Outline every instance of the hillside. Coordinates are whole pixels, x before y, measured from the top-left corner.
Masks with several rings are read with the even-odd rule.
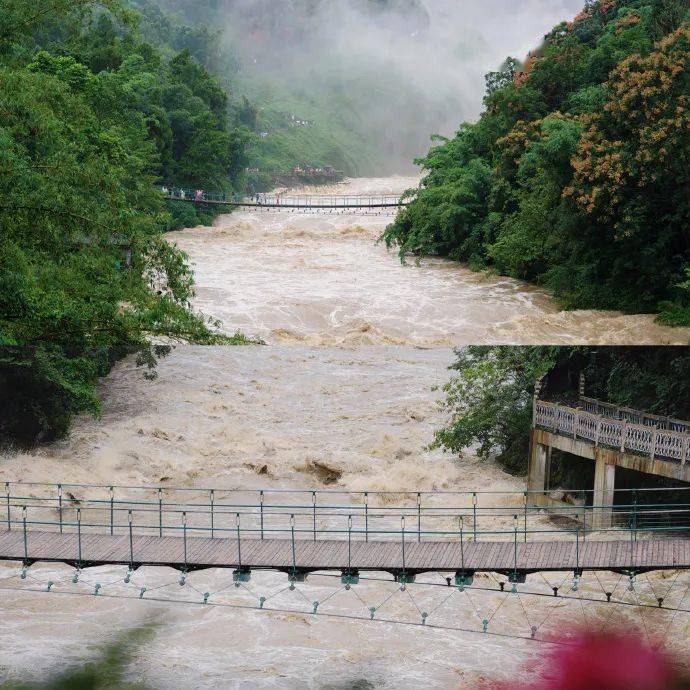
[[[690,112],[688,101],[690,78],[690,10],[683,0],[598,0],[589,2],[573,22],[558,24],[523,64],[509,58],[501,71],[488,75],[484,112],[476,123],[463,124],[454,138],[440,141],[421,162],[426,175],[411,204],[385,232],[386,243],[400,247],[400,253],[436,254],[548,286],[568,308],[608,308],[634,312],[661,312],[667,323],[690,324],[690,196]]]
[[[240,104],[245,96],[258,112],[253,130],[259,138],[249,149],[250,165],[263,171],[302,165],[330,165],[352,176],[373,176],[417,172],[412,160],[428,148],[430,131],[452,132],[459,117],[476,115],[486,65],[497,64],[499,54],[486,21],[487,10],[466,10],[439,0],[280,0],[154,0],[179,21],[196,27],[208,25],[219,35],[219,56],[208,69],[228,83],[234,103]],[[516,21],[526,21],[529,9],[516,8]],[[286,126],[286,118],[310,123],[305,127]]]

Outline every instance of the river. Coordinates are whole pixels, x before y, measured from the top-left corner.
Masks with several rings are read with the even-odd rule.
[[[396,253],[375,242],[393,217],[386,210],[365,216],[341,213],[259,212],[252,210],[221,217],[213,228],[197,228],[171,234],[172,241],[189,253],[196,270],[199,308],[222,320],[227,331],[239,329],[273,343],[350,346],[369,344],[392,344],[431,347],[474,344],[686,344],[690,339],[690,329],[669,328],[655,323],[653,315],[624,315],[614,312],[586,310],[562,312],[543,291],[526,283],[470,270],[452,262],[435,258],[398,260]],[[335,187],[297,190],[301,193],[395,194],[417,185],[417,178],[354,179]]]
[[[469,454],[459,460],[427,447],[444,418],[438,404],[453,356],[451,346],[471,343],[688,342],[690,332],[659,327],[650,316],[628,316],[605,312],[560,312],[544,292],[513,280],[478,274],[439,259],[401,261],[375,241],[390,216],[246,211],[219,218],[213,228],[195,228],[171,234],[169,239],[188,252],[196,271],[199,309],[222,320],[223,328],[262,338],[267,346],[233,347],[178,346],[159,366],[159,378],[148,382],[131,359],[120,362],[100,386],[104,411],[99,419],[80,417],[68,439],[30,452],[7,453],[0,467],[0,480],[236,488],[317,489],[328,485],[346,491],[465,489],[483,488],[519,492],[523,481]],[[78,597],[67,567],[36,565],[29,571],[38,589],[50,579],[60,582],[51,594],[22,591],[16,564],[0,566],[0,581],[16,591],[0,590],[4,625],[0,630],[0,670],[4,678],[27,672],[39,674],[83,659],[119,631],[156,615],[160,625],[153,639],[138,652],[130,672],[160,687],[329,688],[471,687],[482,677],[510,678],[520,669],[529,674],[540,643],[464,632],[273,612],[242,611],[220,606],[185,605],[107,597],[121,591],[122,568],[86,570]],[[495,594],[449,612],[448,625],[481,630],[480,619],[500,603]],[[339,193],[395,193],[415,183],[411,177],[350,181],[338,188]],[[152,568],[136,573],[137,582],[174,598],[182,591],[173,572]],[[530,632],[520,603],[508,601],[496,631]],[[227,571],[191,574],[192,593],[228,589]],[[257,573],[250,586],[256,594],[285,588],[285,575]],[[368,604],[398,591],[388,583],[367,582],[357,590]],[[305,597],[326,596],[333,583],[315,575]],[[361,614],[362,606],[339,593],[333,612]],[[560,614],[539,600],[529,612],[533,619]],[[594,619],[607,615],[600,604],[587,604],[587,614]],[[405,618],[404,602],[393,598],[389,611]],[[103,597],[90,595],[95,581],[104,582]],[[572,612],[559,611],[571,619],[586,611],[581,602]],[[295,603],[290,592],[281,594],[286,608]],[[621,613],[623,622],[634,618],[634,613]]]

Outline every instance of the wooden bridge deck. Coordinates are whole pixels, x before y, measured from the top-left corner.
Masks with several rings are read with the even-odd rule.
[[[460,570],[464,566],[465,570],[505,572],[514,570],[529,572],[581,569],[590,570],[629,570],[690,569],[690,539],[670,539],[665,540],[614,541],[562,541],[517,543],[517,562],[514,542],[464,542],[464,562],[459,542],[405,541],[405,564],[403,566],[401,541],[352,541],[348,557],[348,542],[343,540],[296,540],[294,564],[299,571],[344,570],[350,569],[395,572],[401,570],[419,572]],[[236,538],[165,537],[133,535],[131,551],[129,535],[108,535],[82,532],[80,557],[77,534],[28,530],[26,552],[23,530],[0,531],[0,560],[63,562],[88,566],[109,564],[167,566],[179,569],[200,569],[210,567],[238,567],[290,571],[293,566],[292,542],[288,539],[241,539],[241,559],[239,559]]]

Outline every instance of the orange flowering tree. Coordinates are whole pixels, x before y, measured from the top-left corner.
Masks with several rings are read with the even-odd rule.
[[[408,206],[384,233],[384,240],[404,253],[438,253],[479,266],[493,266],[502,273],[547,285],[566,307],[661,312],[666,321],[690,324],[690,69],[690,12],[686,0],[588,0],[574,20],[556,26],[522,64],[511,58],[487,77],[486,109],[477,123],[462,126],[455,138],[445,141],[420,161],[428,174]]]
[[[587,116],[576,154],[572,160],[574,174],[572,183],[564,191],[591,222],[584,224],[597,234],[589,238],[598,246],[617,247],[619,255],[637,256],[641,267],[629,268],[660,287],[669,286],[669,298],[675,297],[673,286],[681,286],[686,268],[690,267],[690,195],[688,191],[690,159],[690,28],[687,24],[664,38],[653,52],[646,56],[633,55],[626,59],[613,71],[607,85],[611,97],[602,111]]]

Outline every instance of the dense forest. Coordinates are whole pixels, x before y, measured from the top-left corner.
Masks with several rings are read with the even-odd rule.
[[[690,325],[690,11],[687,0],[588,0],[583,11],[571,22],[557,25],[523,64],[508,58],[502,70],[488,75],[484,112],[476,123],[462,125],[454,139],[443,140],[420,161],[426,174],[419,189],[409,192],[413,200],[384,234],[386,243],[400,247],[400,253],[436,254],[548,286],[567,308],[608,308],[634,312],[660,312],[667,323]]]
[[[137,352],[140,362],[152,368],[176,338],[201,342],[225,342],[206,318],[191,311],[192,275],[183,255],[160,235],[176,221],[155,186],[163,182],[226,189],[244,166],[245,129],[230,116],[227,94],[194,56],[198,42],[194,31],[167,34],[175,44],[150,42],[152,24],[118,0],[97,3],[86,0],[0,0],[0,172],[3,192],[0,204],[0,391],[0,437],[22,440],[48,439],[65,433],[74,414],[81,410],[97,411],[96,381],[119,355]]]
[[[495,456],[502,465],[514,473],[526,471],[532,415],[532,402],[536,382],[546,376],[559,383],[550,385],[546,395],[559,399],[577,401],[580,373],[585,375],[587,396],[652,413],[690,420],[690,347],[660,347],[476,346],[456,351],[456,360],[451,368],[456,373],[444,388],[446,396],[443,405],[448,415],[448,424],[436,433],[434,446],[459,454],[475,443],[480,457]]]

